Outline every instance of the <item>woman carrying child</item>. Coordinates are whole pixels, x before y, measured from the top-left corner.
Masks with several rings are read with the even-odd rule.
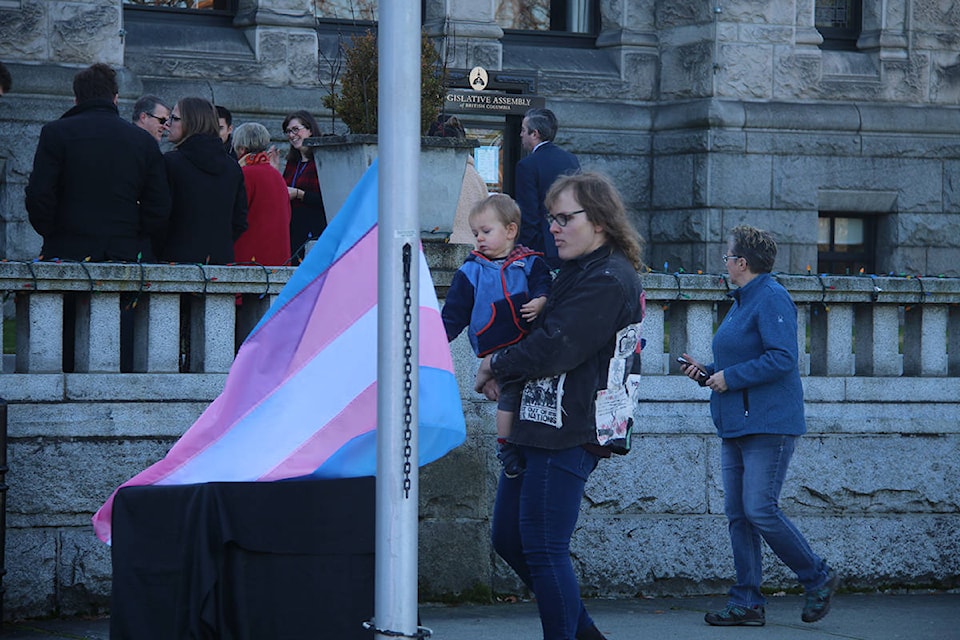
[[[642,317],[642,288],[637,270],[641,264],[642,240],[629,222],[620,195],[608,179],[594,172],[559,177],[546,195],[549,228],[563,262],[551,287],[550,296],[527,337],[482,359],[474,387],[493,400],[504,383],[524,382],[520,404],[507,444],[525,458],[525,472],[514,478],[500,477],[493,516],[492,539],[495,550],[535,594],[545,640],[604,640],[584,607],[568,549],[577,521],[586,481],[601,459],[610,456],[607,434],[614,428],[632,425],[632,397],[627,388],[628,376],[635,363]]]

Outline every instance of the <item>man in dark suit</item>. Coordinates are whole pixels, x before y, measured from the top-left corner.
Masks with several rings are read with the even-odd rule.
[[[118,87],[116,72],[105,64],[95,64],[75,75],[73,85],[76,105],[57,120],[46,124],[41,131],[32,171],[26,189],[26,205],[30,223],[43,238],[42,257],[49,259],[108,261],[152,261],[151,238],[164,234],[169,217],[171,204],[163,159],[156,141],[150,134],[121,118],[117,109]]]
[[[547,210],[544,204],[545,197],[552,184],[560,175],[580,172],[580,165],[577,157],[552,143],[557,131],[557,119],[553,112],[547,109],[531,109],[525,114],[521,130],[521,143],[528,155],[517,164],[516,173],[515,199],[521,210],[521,222],[518,243],[543,253],[547,263],[554,268],[559,267],[561,262],[546,218]]]

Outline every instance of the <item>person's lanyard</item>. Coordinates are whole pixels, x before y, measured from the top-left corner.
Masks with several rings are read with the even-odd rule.
[[[309,162],[309,160],[303,160],[298,162],[297,167],[293,176],[292,181],[290,186],[296,188],[296,185],[299,178]]]

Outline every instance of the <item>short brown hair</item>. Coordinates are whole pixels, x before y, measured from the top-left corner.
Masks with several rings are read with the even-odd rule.
[[[73,91],[78,104],[89,100],[100,99],[113,100],[119,93],[116,71],[104,63],[97,63],[75,74],[73,81]]]
[[[768,273],[772,271],[777,255],[777,244],[770,232],[746,225],[741,225],[734,228],[730,234],[734,254],[745,259],[750,270],[756,273]]]
[[[179,107],[182,131],[182,136],[176,144],[178,146],[191,136],[206,134],[219,136],[219,123],[217,114],[213,104],[205,99],[196,97],[187,97],[178,101],[177,106]]]
[[[626,215],[626,210],[619,192],[607,176],[594,172],[586,172],[577,174],[560,176],[551,186],[545,198],[545,204],[548,209],[552,207],[562,192],[570,189],[591,223],[602,227],[609,243],[622,252],[638,270],[642,267],[642,255],[644,240],[632,225]]]
[[[491,210],[496,214],[497,218],[505,227],[512,223],[517,225],[519,230],[521,219],[521,213],[519,207],[516,203],[510,196],[505,194],[495,193],[480,201],[474,205],[469,213],[468,220],[486,210]]]

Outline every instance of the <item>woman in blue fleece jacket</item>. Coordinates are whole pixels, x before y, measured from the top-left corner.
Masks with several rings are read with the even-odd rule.
[[[713,342],[714,363],[705,366],[683,354],[690,363],[680,367],[687,376],[712,389],[710,404],[712,417],[722,441],[721,460],[725,502],[736,572],[736,584],[730,589],[728,604],[723,610],[706,614],[705,621],[712,626],[765,625],[764,598],[760,590],[762,579],[762,539],[795,572],[807,595],[801,618],[805,622],[816,622],[828,613],[831,598],[839,582],[836,572],[814,553],[802,535],[778,507],[778,499],[797,438],[806,432],[802,388],[798,367],[797,310],[787,291],[770,275],[778,249],[770,233],[747,226],[739,226],[732,230],[724,260],[731,283],[739,287],[730,294],[735,301],[715,334]],[[698,370],[707,372],[704,380]]]

